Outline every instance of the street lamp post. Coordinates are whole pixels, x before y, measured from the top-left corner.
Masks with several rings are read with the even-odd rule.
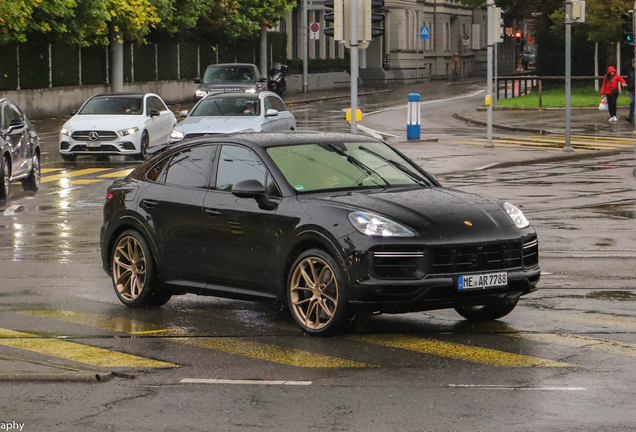
[[[564,152],[572,152],[574,151],[571,145],[571,38],[572,16],[572,4],[571,0],[567,0],[565,3],[566,7],[565,28],[566,33],[565,38],[566,51],[565,54],[565,74],[566,84],[565,88],[566,92],[565,99],[566,122],[565,127],[565,145],[563,149]]]
[[[487,43],[487,141],[484,147],[494,147],[492,140],[492,117],[493,113],[492,110],[493,78],[493,35],[492,31],[495,0],[487,0],[488,20]]]

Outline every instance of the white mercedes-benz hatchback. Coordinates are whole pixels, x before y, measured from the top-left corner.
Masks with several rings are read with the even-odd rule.
[[[132,155],[141,160],[145,159],[148,148],[157,145],[166,144],[173,128],[177,123],[174,115],[158,95],[151,93],[118,93],[96,95],[87,100],[73,117],[66,122],[60,131],[59,146],[62,158],[66,161],[74,161],[78,155]]]

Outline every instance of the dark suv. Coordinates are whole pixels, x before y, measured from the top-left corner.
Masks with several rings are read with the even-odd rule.
[[[267,90],[267,77],[261,75],[258,67],[253,64],[230,63],[226,64],[209,65],[203,74],[203,78],[198,77],[193,81],[198,84],[195,94],[195,101],[205,97],[208,93],[219,92],[237,92],[258,93]]]
[[[25,191],[38,191],[40,184],[40,151],[38,135],[25,114],[13,103],[7,99],[0,98],[0,199],[6,199],[9,194],[9,183],[15,181],[20,180]]]

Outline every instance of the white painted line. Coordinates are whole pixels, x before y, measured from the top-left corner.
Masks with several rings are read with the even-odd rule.
[[[13,205],[7,208],[6,208],[3,214],[5,216],[10,216],[14,215],[16,211],[20,209],[23,206],[19,205]]]
[[[554,274],[546,271],[541,271],[541,275],[552,275]]]
[[[245,385],[281,385],[304,386],[312,385],[312,381],[286,381],[264,380],[239,380],[217,379],[190,379],[186,378],[181,380],[180,383],[191,383],[214,384],[222,384]]]
[[[636,258],[636,255],[616,254],[606,254],[604,255],[572,255],[572,257],[577,258]]]
[[[457,388],[468,388],[472,389],[493,390],[515,390],[538,391],[587,391],[587,387],[535,387],[517,386],[495,385],[480,385],[458,384],[449,384],[448,387]]]
[[[482,90],[465,95],[458,96],[450,98],[440,99],[428,101],[421,102],[419,106],[431,104],[451,101],[460,99],[473,97],[486,92],[486,90]],[[408,105],[401,105],[398,106],[387,108],[365,114],[367,116],[385,112],[393,110],[402,109],[406,109]]]

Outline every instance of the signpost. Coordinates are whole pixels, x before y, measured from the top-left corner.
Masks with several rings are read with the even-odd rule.
[[[419,40],[416,46],[416,83],[418,82],[419,76]],[[429,27],[421,27],[420,32],[420,40],[428,40],[429,38]]]
[[[320,27],[319,23],[310,23],[310,39],[314,40],[318,40],[320,37]]]

